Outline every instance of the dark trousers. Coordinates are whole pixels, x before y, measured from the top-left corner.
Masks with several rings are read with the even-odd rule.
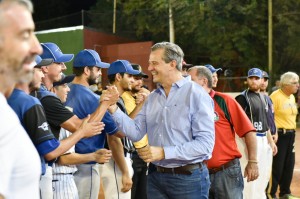
[[[293,175],[293,173],[295,162],[295,151],[294,147],[295,139],[295,132],[289,132],[284,134],[280,133],[279,134],[277,144],[278,149],[278,153],[273,157],[272,174],[269,183],[266,190],[268,199],[269,198],[274,197],[276,193],[279,184],[280,189],[280,193],[279,195],[280,197],[286,194],[291,194],[290,187]]]
[[[134,172],[133,179],[132,177],[133,182],[133,185],[131,191],[131,199],[147,199],[147,172],[148,166],[147,168],[147,163],[142,160],[135,151],[132,155],[132,159],[133,163],[132,165]]]

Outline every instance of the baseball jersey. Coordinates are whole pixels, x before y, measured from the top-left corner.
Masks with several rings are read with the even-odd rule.
[[[39,100],[27,94],[23,91],[18,89],[14,89],[12,94],[8,99],[8,103],[12,108],[18,116],[21,123],[31,139],[39,153],[41,158],[42,164],[42,174],[46,173],[45,172],[44,155],[56,149],[60,144],[58,140],[56,140],[50,129],[48,124],[46,118],[43,108]]]
[[[100,96],[94,93],[88,88],[82,85],[78,84],[69,84],[70,90],[68,94],[67,100],[65,106],[72,108],[74,114],[78,116],[80,119],[84,118],[88,116],[88,114],[92,114],[96,110],[99,105],[100,100]],[[76,153],[85,154],[94,152],[99,149],[104,147],[106,134],[112,135],[116,133],[118,129],[110,114],[106,112],[102,120],[105,125],[104,129],[102,133],[89,138],[83,138],[75,145],[75,149]],[[91,162],[89,163],[93,164],[96,162]]]
[[[39,190],[40,170],[41,166],[38,154],[28,135],[22,126],[17,116],[7,103],[5,98],[1,92],[0,95],[0,160],[1,164],[0,169],[0,194],[4,196],[7,199],[21,199],[26,198],[35,199],[39,199]]]
[[[238,103],[239,103],[246,113],[248,117],[249,118],[256,129],[257,132],[265,132],[269,129],[267,117],[268,105],[265,99],[263,94],[254,92],[250,90],[247,89],[247,90],[243,92],[243,94],[237,96],[236,99]]]
[[[39,99],[44,109],[46,114],[47,120],[54,135],[56,139],[59,139],[59,135],[61,127],[60,125],[74,116],[74,114],[64,106],[59,98],[53,93],[47,90],[45,86],[42,85],[40,89],[39,90],[32,93],[30,94]]]
[[[242,156],[238,149],[235,139],[235,133],[240,137],[244,137],[246,133],[251,131],[255,131],[255,129],[245,113],[240,106],[232,97],[227,94],[222,93],[211,90],[210,95],[214,101],[215,121],[215,144],[212,155],[212,158],[207,161],[208,168],[213,168],[218,167],[236,158],[240,158]],[[227,111],[230,116],[230,122],[226,117],[224,111]]]
[[[278,89],[271,94],[270,97],[272,100],[274,105],[275,115],[275,119],[276,127],[278,128],[291,129],[295,129],[296,127],[296,117],[298,112],[297,109],[297,104],[296,104],[294,95],[287,96],[281,89]]]
[[[270,131],[272,135],[276,134],[276,128],[274,116],[274,106],[272,101],[270,97],[266,95],[265,94],[266,101],[267,99],[268,107],[268,124],[270,128]]]

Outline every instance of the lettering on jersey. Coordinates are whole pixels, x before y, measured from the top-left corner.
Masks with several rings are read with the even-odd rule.
[[[44,130],[44,131],[48,131],[49,130],[48,125],[48,124],[49,123],[45,122],[41,125],[37,127],[40,128]]]
[[[214,112],[214,119],[215,123],[217,121],[219,121],[219,116],[217,112],[215,110]]]

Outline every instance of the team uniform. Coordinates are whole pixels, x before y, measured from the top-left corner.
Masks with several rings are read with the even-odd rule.
[[[247,89],[240,95],[235,98],[244,110],[249,118],[256,129],[257,147],[257,156],[259,172],[259,177],[254,181],[248,182],[244,178],[244,199],[250,199],[257,198],[262,199],[266,198],[265,189],[267,185],[270,178],[272,163],[272,150],[268,142],[267,137],[267,132],[269,129],[267,118],[268,105],[266,100],[263,94],[254,92]],[[241,162],[243,171],[247,164],[248,160],[247,157],[241,158]],[[240,150],[243,151],[244,149]]]
[[[77,167],[74,165],[61,165],[57,163],[53,163],[53,184],[52,182],[53,189],[53,199],[79,199],[78,190],[75,183],[73,174],[77,171]],[[70,132],[62,128],[61,129],[59,137],[59,140],[62,140],[70,136],[71,134]],[[65,155],[76,152],[75,151],[75,144],[74,146],[64,153],[62,156]]]
[[[38,154],[27,133],[26,133],[14,111],[9,106],[4,96],[0,93],[0,156],[0,160],[1,164],[0,169],[0,194],[4,196],[5,199],[23,199],[24,197],[32,199],[39,199],[39,182],[41,171],[41,165]],[[22,101],[18,102],[22,104]]]
[[[40,182],[41,195],[42,199],[47,198],[53,198],[52,195],[52,169],[49,165],[53,163],[45,163],[44,155],[56,149],[59,145],[59,141],[57,141],[49,128],[43,108],[39,100],[27,94],[23,91],[18,89],[14,89],[13,93],[8,100],[8,103],[17,114],[21,123],[31,139],[35,146],[40,156],[42,163],[42,174]]]
[[[131,158],[132,160],[132,165],[134,172],[133,178],[132,179],[133,183],[131,191],[131,198],[134,199],[146,199],[147,197],[147,173],[148,167],[147,163],[142,160],[139,156],[136,151],[134,151]],[[124,102],[127,113],[129,114],[133,111],[136,106],[135,99],[130,93],[129,91],[125,91],[121,96]],[[141,148],[147,145],[148,143],[148,136],[146,135],[139,141],[134,143],[135,148]]]
[[[108,163],[100,166],[100,173],[104,190],[105,198],[110,199],[131,199],[131,190],[130,190],[126,192],[125,193],[121,191],[122,185],[123,187],[122,180],[122,173],[118,166],[116,164],[113,158],[111,158]],[[132,177],[134,172],[132,166],[132,162],[131,158],[132,154],[135,150],[135,149],[132,142],[126,137],[125,136],[122,140],[122,141],[124,148],[125,161],[129,172],[130,177]],[[120,109],[127,114],[124,104],[123,100],[120,98],[117,104]]]
[[[207,166],[209,170],[211,183],[210,192],[210,198],[219,199],[228,198],[243,199],[243,187],[244,189],[243,177],[239,160],[242,156],[238,149],[235,139],[235,133],[240,137],[244,137],[249,131],[255,131],[255,129],[245,113],[237,102],[229,95],[212,90],[209,94],[214,101],[215,119],[215,146],[212,154],[212,158],[207,161]],[[228,177],[228,173],[230,173],[230,177]]]
[[[89,88],[79,84],[71,84],[67,99],[66,106],[73,109],[73,113],[77,115],[81,119],[86,117],[91,114],[96,110],[99,105],[100,97],[92,92]],[[90,198],[97,198],[98,196],[100,184],[99,164],[95,162],[89,162],[89,163],[78,165],[77,166],[78,171],[74,174],[75,178],[75,182],[77,186],[79,194],[79,199]],[[118,129],[113,120],[110,114],[106,112],[102,120],[105,124],[104,132],[98,135],[88,138],[81,139],[75,146],[75,152],[78,153],[83,154],[95,152],[97,150],[104,147],[106,134],[112,135],[116,133]]]
[[[270,96],[274,104],[275,116],[275,121],[277,129],[278,135],[278,142],[277,140],[278,153],[274,156],[273,161],[272,172],[272,176],[269,183],[269,187],[267,189],[268,196],[275,197],[276,192],[279,184],[280,190],[280,197],[286,194],[290,194],[291,192],[290,187],[292,179],[295,162],[295,147],[294,149],[295,137],[296,122],[297,112],[297,107],[294,95],[287,96],[281,89],[277,89],[279,90],[274,91]]]
[[[72,112],[65,108],[60,99],[53,93],[47,90],[45,86],[41,85],[40,89],[37,91],[32,92],[31,95],[39,99],[44,109],[46,115],[47,121],[54,136],[56,140],[56,142],[59,138],[59,133],[61,128],[60,125],[75,115]],[[49,166],[46,168],[47,170],[46,174],[43,177],[45,182],[43,183],[42,183],[44,187],[51,188],[51,190],[48,190],[42,199],[47,198],[52,199],[53,197],[52,180],[52,162],[46,164]]]

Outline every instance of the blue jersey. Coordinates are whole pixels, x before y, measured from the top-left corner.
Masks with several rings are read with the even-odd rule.
[[[88,116],[88,114],[92,114],[98,108],[99,104],[100,97],[94,93],[88,88],[82,85],[78,84],[72,84],[68,87],[70,87],[70,91],[68,94],[67,101],[65,105],[73,109],[73,113],[80,119],[84,118]],[[76,153],[85,154],[94,152],[99,149],[104,147],[106,133],[111,135],[117,132],[118,129],[115,123],[110,114],[106,112],[102,120],[104,122],[105,126],[104,130],[101,134],[88,138],[81,139],[75,146]]]
[[[30,138],[34,144],[38,152],[41,157],[42,163],[44,163],[44,159],[43,156],[48,153],[56,149],[59,145],[59,141],[55,139],[55,138],[47,122],[45,113],[43,107],[38,99],[27,94],[23,91],[18,89],[14,89],[13,93],[8,100],[8,103],[15,112],[24,128],[28,134]],[[46,165],[42,164],[42,175],[46,171],[44,166]]]

